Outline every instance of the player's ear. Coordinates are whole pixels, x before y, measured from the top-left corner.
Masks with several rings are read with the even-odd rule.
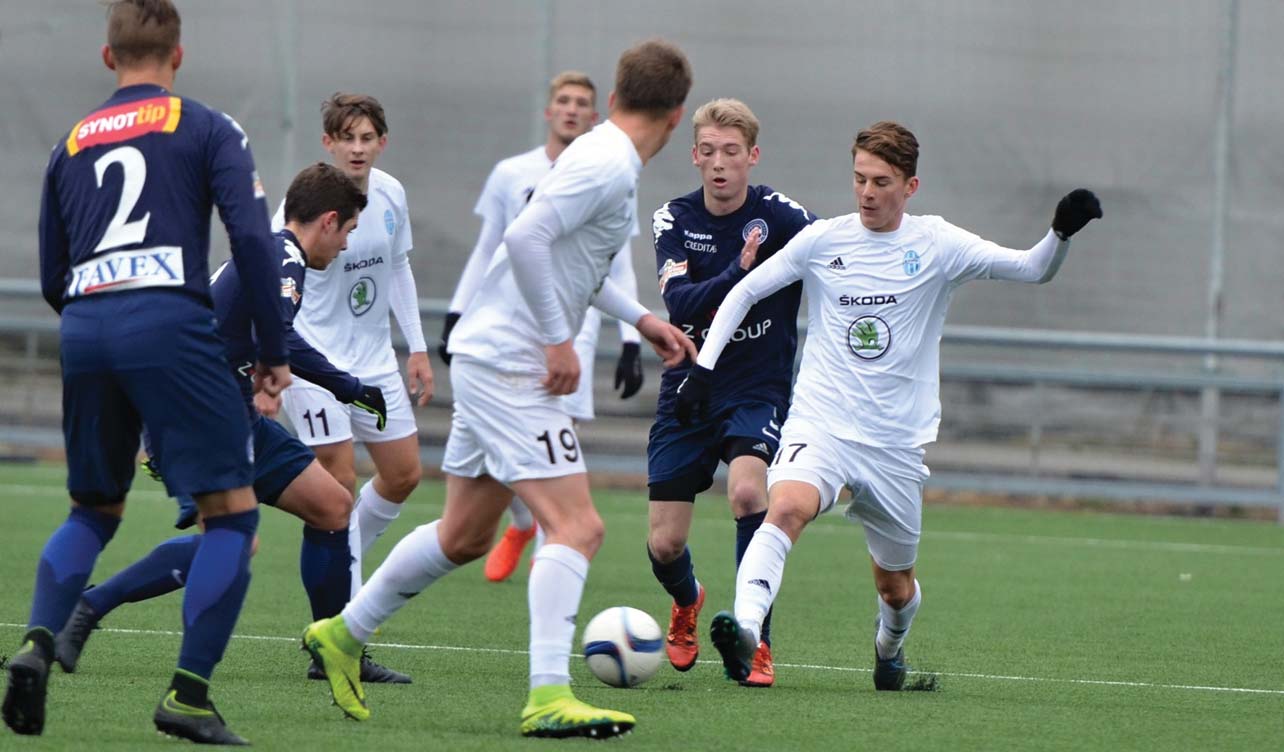
[[[170,61],[172,70],[177,71],[180,67],[182,63],[184,51],[181,44],[175,46],[174,50],[172,52]]]
[[[378,137],[378,143],[381,150],[387,147],[388,137],[387,133],[386,133]]]
[[[685,110],[685,106],[679,106],[669,114],[667,124],[667,131],[672,132],[681,123]]]
[[[321,144],[327,151],[330,150],[334,140],[328,133],[323,132],[321,136]]]
[[[339,215],[337,210],[330,210],[322,214],[321,218],[322,222],[321,227],[328,234],[337,232],[340,228]]]
[[[912,197],[920,185],[918,176],[912,176],[907,182],[906,198]]]
[[[116,64],[110,46],[106,44],[104,44],[101,50],[102,59],[106,67],[110,70],[115,71],[116,69]]]
[[[760,151],[759,146],[755,144],[754,146],[749,149],[749,165],[753,166],[758,163],[760,156]]]

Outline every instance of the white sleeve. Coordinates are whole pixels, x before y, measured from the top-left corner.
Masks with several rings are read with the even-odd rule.
[[[613,259],[608,277],[610,281],[632,300],[637,301],[637,281],[633,266],[630,245],[627,241]],[[641,338],[637,330],[624,318],[619,318],[620,339],[622,343],[640,343]]]
[[[523,298],[532,312],[541,332],[543,345],[552,345],[568,341],[574,336],[562,311],[551,281],[554,277],[551,255],[551,243],[562,231],[562,223],[555,208],[548,202],[533,202],[522,211],[505,232],[503,241],[507,248],[514,277]]]
[[[738,326],[755,303],[802,278],[805,267],[806,258],[812,247],[817,233],[805,230],[794,237],[785,246],[738,282],[725,297],[718,309],[695,363],[703,368],[714,369],[718,359]],[[808,230],[817,227],[813,224]]]
[[[389,303],[399,327],[408,345],[410,353],[427,352],[419,310],[416,284],[411,270],[409,258],[406,254],[394,254],[390,276],[391,286]]]
[[[475,294],[482,281],[496,250],[502,241],[503,227],[501,223],[484,217],[476,244],[470,255],[449,305],[449,312],[462,313]]]
[[[947,278],[956,283],[973,279],[991,279],[1037,283],[1047,282],[1057,273],[1068,251],[1069,241],[1059,239],[1051,229],[1033,248],[1022,250],[1006,248],[948,224],[955,236],[951,239],[954,252],[946,263]]]
[[[592,301],[592,305],[599,310],[618,319],[623,329],[627,322],[637,323],[649,311],[624,290],[614,283],[609,276],[603,282],[602,286]],[[640,337],[634,327],[628,326],[633,333],[635,343],[640,342]]]
[[[283,229],[285,224],[284,217],[284,206],[285,202],[283,198],[271,220],[270,228],[273,233],[279,232]]]

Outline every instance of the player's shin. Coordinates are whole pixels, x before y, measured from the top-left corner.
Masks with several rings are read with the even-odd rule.
[[[364,554],[399,515],[403,504],[383,498],[375,489],[375,484],[373,478],[361,488],[355,503],[354,514],[359,520],[361,551]]]
[[[351,635],[363,644],[368,642],[374,631],[412,598],[458,566],[443,553],[438,534],[440,519],[417,528],[398,542],[381,565],[343,610],[343,619]]]
[[[247,511],[205,518],[206,528],[191,566],[183,602],[184,632],[178,669],[208,681],[216,664],[221,660],[240,612],[250,580],[251,549],[259,519],[259,510],[254,508]],[[189,702],[180,697],[180,702],[200,707],[198,702]]]
[[[190,535],[173,538],[158,545],[144,557],[97,586],[85,592],[83,597],[100,619],[104,617],[121,604],[146,600],[183,588],[201,541],[201,535]]]
[[[878,601],[879,611],[879,627],[876,638],[876,645],[879,658],[886,659],[894,657],[900,649],[909,633],[910,627],[921,602],[921,590],[917,580],[914,580],[915,593],[908,603],[899,609],[893,608],[880,597]]]
[[[67,518],[48,540],[39,561],[28,628],[45,628],[51,633],[56,633],[62,629],[81,595],[98,555],[113,536],[121,518],[81,506],[74,506]]]
[[[549,543],[538,550],[530,573],[528,589],[528,599],[530,614],[530,678],[532,690],[549,685],[566,685],[570,682],[569,659],[575,628],[575,621],[589,567],[588,558],[569,546]]]
[[[756,640],[761,639],[762,625],[780,589],[786,559],[792,546],[790,539],[781,529],[770,523],[764,523],[759,527],[745,553],[737,573],[734,613],[741,626],[749,629]]]

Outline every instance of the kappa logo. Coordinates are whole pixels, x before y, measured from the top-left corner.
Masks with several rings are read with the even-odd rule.
[[[301,251],[292,243],[287,240],[283,245],[286,256],[282,261],[282,267],[288,266],[289,264],[294,263],[304,267],[305,263]]]
[[[348,297],[349,306],[354,316],[360,316],[367,312],[373,305],[377,296],[376,286],[374,280],[367,276],[361,276],[354,284],[350,290]]]
[[[843,261],[841,257],[837,257],[827,265],[827,268],[833,271],[841,271],[845,270],[845,266]]]

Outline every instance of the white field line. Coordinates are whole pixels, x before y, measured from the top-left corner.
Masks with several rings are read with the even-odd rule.
[[[1247,694],[1284,695],[1284,689],[1271,689],[1156,683],[1150,682],[1001,675],[961,672],[930,672],[944,677],[989,680],[1136,688],[1220,692]],[[416,650],[498,654],[520,656],[527,656],[527,650],[501,648],[371,642],[370,647]],[[870,673],[871,669],[865,668],[808,664],[776,663],[776,667],[821,671]],[[142,636],[182,636],[179,631],[111,628],[99,628],[100,632]],[[300,637],[234,634],[233,639],[259,641],[299,643]],[[0,627],[22,629],[26,624],[0,623]],[[701,660],[701,664],[719,664],[719,661]]]
[[[1076,546],[1085,548],[1133,551],[1154,551],[1178,553],[1197,553],[1251,556],[1284,557],[1284,547],[1245,546],[1167,541],[1156,541],[1027,535],[978,532],[926,530],[923,534],[924,539],[962,542]],[[20,500],[32,496],[66,496],[66,490],[60,487],[23,484],[0,483],[0,500]],[[809,527],[807,535],[828,534],[860,535],[861,531],[853,524],[817,524]],[[151,502],[162,501],[173,503],[162,491],[156,490],[131,491],[129,499]],[[610,516],[646,519],[645,514],[612,510]],[[725,524],[724,520],[696,519],[695,524]],[[425,511],[439,512],[440,506],[434,505]]]

